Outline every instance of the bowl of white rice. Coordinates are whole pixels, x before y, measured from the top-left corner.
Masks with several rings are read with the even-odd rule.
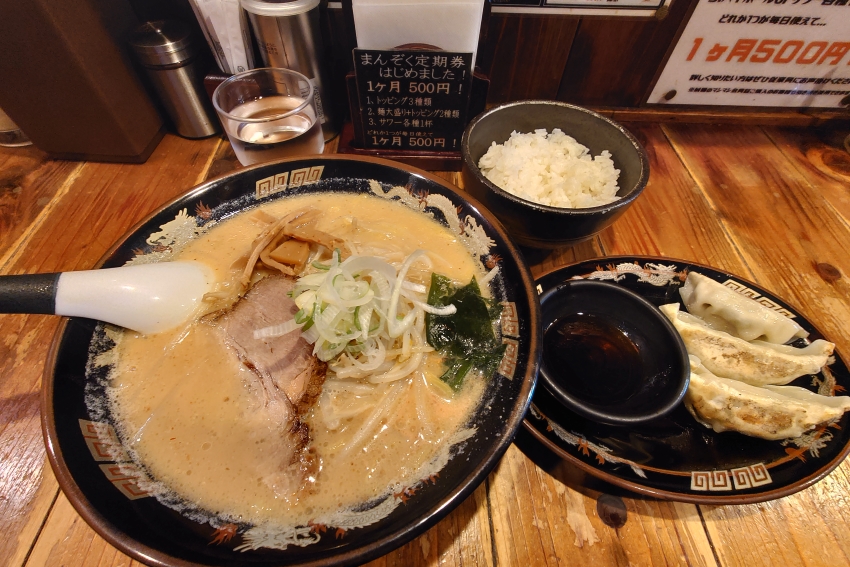
[[[614,222],[645,188],[649,174],[649,162],[643,147],[628,130],[608,118],[584,108],[558,101],[528,100],[504,104],[484,112],[472,120],[465,130],[462,141],[463,164],[462,175],[463,188],[479,200],[495,214],[518,244],[529,248],[548,249],[570,246],[591,238]]]

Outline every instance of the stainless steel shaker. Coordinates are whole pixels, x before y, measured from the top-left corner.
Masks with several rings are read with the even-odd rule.
[[[179,135],[188,138],[199,138],[208,137],[219,132],[219,121],[203,85],[203,69],[199,67],[198,52],[190,28],[178,20],[163,20],[144,23],[135,29],[129,41],[138,61],[145,69]]]
[[[339,125],[331,104],[328,89],[330,84],[325,60],[319,20],[319,0],[241,0],[241,5],[247,13],[265,66],[287,68],[301,73],[309,78],[313,83],[316,91],[315,98],[316,107],[321,121],[325,142],[338,135]]]

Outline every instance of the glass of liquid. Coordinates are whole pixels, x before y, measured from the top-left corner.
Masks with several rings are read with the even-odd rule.
[[[288,69],[276,68],[259,68],[233,75],[220,84],[213,93],[213,103],[237,157],[242,165],[251,165],[299,155],[320,154],[324,148],[324,138],[315,105],[315,90],[311,81],[302,74]]]

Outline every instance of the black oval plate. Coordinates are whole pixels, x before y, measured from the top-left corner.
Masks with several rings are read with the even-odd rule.
[[[133,558],[152,565],[357,565],[391,551],[429,528],[466,498],[493,468],[511,442],[527,410],[535,384],[539,355],[538,339],[539,313],[531,275],[514,245],[492,215],[448,183],[425,172],[390,161],[373,158],[322,156],[292,159],[249,168],[206,182],[169,204],[132,229],[103,259],[101,267],[120,266],[137,254],[157,252],[161,242],[148,243],[148,237],[183,211],[200,225],[269,201],[295,195],[333,191],[370,193],[369,179],[380,182],[384,191],[401,186],[394,194],[447,223],[447,216],[458,214],[449,225],[463,235],[473,230],[490,238],[486,251],[478,250],[483,263],[502,266],[490,289],[507,306],[501,325],[502,339],[509,344],[508,353],[487,387],[482,402],[468,425],[477,429],[470,439],[453,446],[452,457],[436,478],[425,479],[385,502],[392,511],[375,522],[351,529],[315,525],[299,528],[298,540],[284,549],[252,546],[243,535],[252,526],[222,525],[177,512],[144,493],[135,482],[133,465],[109,449],[116,442],[108,411],[101,408],[91,414],[85,396],[102,396],[103,376],[99,371],[85,372],[99,323],[84,319],[71,319],[58,330],[45,373],[42,403],[42,421],[49,458],[61,486],[78,512],[100,535]]]
[[[823,427],[795,440],[767,441],[732,432],[717,433],[696,422],[682,405],[666,418],[645,425],[626,428],[607,426],[582,418],[561,405],[543,388],[538,388],[523,426],[553,452],[592,475],[618,486],[649,496],[688,502],[712,504],[740,504],[764,501],[792,494],[818,481],[840,464],[850,450],[850,413],[845,414],[835,427]],[[594,259],[554,270],[536,279],[541,293],[569,279],[592,279],[612,282],[636,292],[657,306],[667,303],[681,303],[679,290],[688,272],[697,271],[790,316],[810,333],[809,341],[824,337],[809,321],[773,294],[739,277],[708,267],[679,260],[663,258],[623,256]],[[819,375],[799,377],[793,384],[815,391],[847,391],[850,386],[850,372],[836,351],[835,362]]]

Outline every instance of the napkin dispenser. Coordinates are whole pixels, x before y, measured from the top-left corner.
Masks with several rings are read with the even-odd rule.
[[[473,52],[472,64],[474,68],[484,7],[483,0],[351,0],[358,48],[367,49],[391,49],[398,46],[412,44],[432,45],[449,52]]]
[[[124,40],[139,22],[127,0],[70,0],[59,2],[48,0],[28,0],[24,2],[0,2],[0,76],[4,77],[0,91],[0,106],[28,136],[34,145],[56,159],[64,159],[138,163],[145,162],[165,133],[164,124],[134,69]]]

